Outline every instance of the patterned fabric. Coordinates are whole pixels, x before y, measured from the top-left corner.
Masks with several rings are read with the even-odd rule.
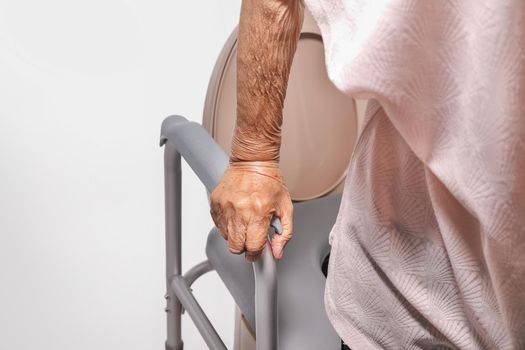
[[[354,349],[525,349],[525,0],[458,0],[454,1],[398,0],[305,0],[318,24],[324,39],[328,74],[337,87],[351,96],[375,99],[368,107],[364,128],[354,151],[337,220],[330,234],[332,248],[325,295],[326,310],[333,325],[345,342]]]

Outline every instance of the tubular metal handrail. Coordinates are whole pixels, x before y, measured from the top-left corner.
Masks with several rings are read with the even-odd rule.
[[[160,145],[165,147],[165,187],[166,245],[167,318],[168,331],[166,345],[166,350],[183,350],[183,344],[181,334],[181,315],[183,306],[187,311],[210,349],[226,349],[225,345],[195,299],[188,284],[211,269],[205,268],[195,270],[191,273],[192,281],[186,281],[181,272],[181,155],[211,194],[229,165],[229,159],[227,155],[200,124],[192,122],[181,116],[171,116],[162,121]],[[262,255],[253,265],[255,281],[255,299],[257,350],[278,350],[277,297],[276,264],[268,241]],[[277,233],[282,232],[281,222],[275,216],[270,223]]]

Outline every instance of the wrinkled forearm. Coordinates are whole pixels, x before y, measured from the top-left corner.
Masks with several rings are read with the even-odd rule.
[[[255,161],[278,161],[281,142],[282,111],[287,87],[289,73],[303,21],[304,7],[301,0],[243,0],[240,19],[237,55],[237,119],[232,144],[230,162]]]

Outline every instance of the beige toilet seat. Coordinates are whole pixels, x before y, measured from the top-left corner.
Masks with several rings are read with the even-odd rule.
[[[358,131],[358,120],[355,100],[340,92],[330,81],[326,71],[323,45],[319,30],[310,15],[306,13],[300,39],[291,69],[283,115],[281,158],[281,166],[286,184],[293,200],[297,201],[317,198],[328,194],[341,192]],[[203,125],[224,150],[229,154],[236,117],[236,51],[237,33],[233,32],[220,55],[211,78],[206,99],[203,120]]]

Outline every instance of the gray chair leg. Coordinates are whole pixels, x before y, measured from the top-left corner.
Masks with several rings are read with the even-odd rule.
[[[166,275],[167,291],[166,295],[167,303],[167,339],[165,345],[166,350],[183,350],[183,343],[181,333],[181,319],[183,307],[185,308],[210,349],[215,350],[226,350],[225,345],[196,300],[189,287],[195,279],[212,269],[210,263],[204,262],[189,270],[187,275],[190,283],[182,276],[181,259],[181,155],[169,141],[165,146],[165,212],[166,234]]]
[[[181,154],[206,187],[210,193],[215,188],[228,165],[228,157],[202,126],[179,116],[172,116],[165,119],[162,125],[160,145],[165,145],[165,187],[166,209],[166,249],[167,261],[166,272],[168,308],[168,339],[166,343],[166,349],[173,350],[181,350],[183,346],[181,338],[181,301],[196,324],[206,342],[211,349],[227,349],[196,301],[181,273]],[[264,254],[254,264],[256,295],[256,316],[257,350],[276,350],[278,345],[277,333],[277,327],[276,263],[272,256],[268,242]],[[271,224],[277,232],[281,232],[281,224],[279,218],[273,217]],[[203,265],[198,268],[204,271],[207,267]]]
[[[182,306],[171,287],[173,276],[181,274],[181,156],[167,143],[164,156],[165,176],[165,202],[166,258],[166,285],[167,291],[166,296],[167,304],[166,308],[167,318],[167,338],[165,346],[167,350],[183,350],[183,343],[181,335],[181,322]]]

